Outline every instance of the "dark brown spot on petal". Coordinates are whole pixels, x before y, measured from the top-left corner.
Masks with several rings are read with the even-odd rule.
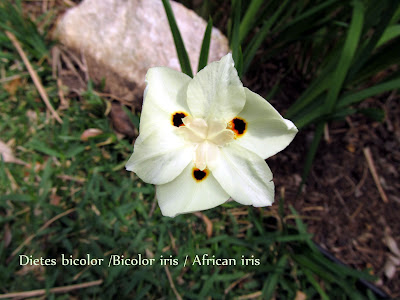
[[[182,119],[187,116],[187,114],[183,112],[174,112],[176,113],[172,114],[172,118],[171,119],[172,125],[177,127],[184,126]]]
[[[200,182],[206,179],[209,173],[210,172],[206,169],[205,168],[202,172],[201,170],[197,168],[193,168],[192,173],[193,178],[198,182]]]
[[[230,121],[228,126],[235,134],[235,138],[237,137],[241,137],[245,132],[247,128],[247,123],[244,119],[237,117]]]

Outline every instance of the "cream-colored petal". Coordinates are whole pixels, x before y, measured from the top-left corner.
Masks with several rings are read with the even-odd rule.
[[[197,145],[196,150],[195,156],[195,160],[194,162],[197,169],[203,170],[206,168],[207,164],[207,144],[208,143],[204,142]]]
[[[177,133],[181,135],[187,142],[192,143],[201,143],[204,139],[205,138],[201,137],[186,126],[181,126],[180,128],[179,126]]]
[[[166,130],[158,129],[146,135],[139,135],[134,146],[134,151],[126,166],[126,170],[135,172],[139,178],[148,183],[157,184],[164,184],[173,180],[178,176],[193,159],[194,146],[186,143],[183,138]]]
[[[295,136],[298,131],[295,125],[289,120],[285,119],[262,97],[246,88],[245,87],[246,99],[246,104],[238,116],[246,121],[247,125],[246,132],[240,137],[236,141],[239,145],[257,154],[261,157],[265,159],[281,151],[288,146]]]
[[[204,139],[206,138],[208,130],[208,126],[205,120],[203,119],[197,118],[193,118],[190,116],[188,116],[182,119],[182,120],[186,127],[188,128],[201,138]]]
[[[193,117],[209,120],[215,119],[227,122],[237,115],[242,109],[245,103],[245,95],[243,86],[237,74],[231,54],[227,54],[220,61],[211,63],[199,72],[195,76],[188,86],[187,93],[187,102]]]
[[[229,195],[225,192],[210,172],[206,178],[199,182],[194,179],[192,175],[194,164],[192,163],[187,166],[180,175],[170,182],[156,187],[156,194],[161,211],[164,216],[174,217],[179,214],[193,212],[213,208],[225,202],[229,199]]]
[[[189,113],[189,109],[187,105],[186,98],[187,87],[192,78],[180,72],[164,67],[156,67],[148,70],[146,77],[147,86],[145,91],[145,95],[143,105],[140,122],[140,134],[149,134],[155,128],[168,126],[172,130],[174,126],[171,122],[172,115],[176,112],[182,112]]]
[[[208,136],[211,137],[220,132],[224,130],[227,126],[226,122],[215,120],[209,120],[208,123]]]
[[[211,137],[211,139],[209,136],[209,140],[218,146],[223,146],[230,142],[232,142],[234,139],[234,134],[232,130],[226,129]]]
[[[213,143],[208,141],[204,141],[197,146],[196,150],[195,163],[196,167],[200,169],[200,170],[204,170],[207,166],[214,165],[218,159],[219,157],[219,147]]]
[[[234,142],[222,148],[220,152],[220,158],[214,166],[210,166],[210,170],[216,179],[226,192],[236,201],[245,205],[252,205],[256,207],[268,206],[272,204],[274,200],[274,184],[272,180],[272,173],[265,161],[256,154],[240,146]]]

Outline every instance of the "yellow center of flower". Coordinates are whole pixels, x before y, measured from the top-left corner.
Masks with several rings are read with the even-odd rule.
[[[211,164],[217,160],[219,153],[219,148],[234,140],[235,134],[231,129],[227,129],[227,123],[222,121],[212,120],[207,121],[201,118],[192,118],[191,116],[187,116],[181,120],[185,126],[181,126],[177,129],[181,135],[182,134],[186,141],[195,144],[195,152],[194,159],[195,167],[202,171],[210,164]]]

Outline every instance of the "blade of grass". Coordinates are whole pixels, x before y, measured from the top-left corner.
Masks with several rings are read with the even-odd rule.
[[[372,51],[375,49],[378,42],[388,26],[393,15],[395,11],[396,6],[399,4],[395,2],[388,2],[384,3],[379,3],[379,7],[385,4],[388,6],[377,16],[373,13],[373,20],[369,21],[365,16],[366,22],[363,31],[366,32],[370,31],[374,27],[374,23],[376,19],[380,20],[378,24],[375,29],[371,38],[365,42],[365,45],[358,50],[355,55],[355,61],[352,65],[351,69],[349,70],[348,79],[352,80],[351,79],[363,66],[371,55]],[[375,7],[371,5],[370,9],[374,9]]]
[[[304,255],[305,254],[298,254],[296,253],[292,255],[292,256],[295,262],[299,264],[302,268],[302,270],[307,269],[316,275],[325,280],[329,282],[335,282],[339,284],[340,284],[339,278],[335,277],[332,273],[327,271],[324,267],[321,266],[312,259],[312,257]]]
[[[291,119],[296,117],[300,112],[309,106],[314,104],[313,103],[324,92],[331,86],[332,74],[334,72],[337,65],[337,57],[336,53],[338,53],[340,49],[335,49],[328,56],[321,65],[323,64],[322,71],[317,74],[317,76],[303,94],[296,101],[288,110],[285,115],[286,117]],[[318,106],[323,108],[323,102]]]
[[[322,10],[328,7],[336,2],[338,2],[338,0],[330,0],[322,3],[313,7],[305,12],[299,15],[285,25],[285,28],[294,25],[299,22],[318,13]]]
[[[353,80],[350,84],[356,84],[362,82],[366,79],[389,67],[400,63],[400,39],[395,39],[388,43],[383,45],[374,52],[368,59],[368,61],[364,64],[364,68],[355,75]]]
[[[239,77],[241,78],[243,74],[243,58],[242,49],[243,48],[239,47],[238,54],[238,59],[237,64],[235,61],[235,67],[237,70]]]
[[[210,45],[211,35],[213,24],[211,17],[210,17],[205,31],[201,48],[200,57],[199,55],[198,71],[199,71],[204,68],[207,64],[208,60],[209,52]]]
[[[254,37],[251,41],[249,45],[244,52],[243,57],[243,72],[245,73],[249,67],[257,51],[266,37],[270,30],[289,2],[288,0],[285,0],[279,7],[274,14],[270,17],[268,21],[265,21],[262,27],[258,33]]]
[[[51,294],[56,294],[65,293],[73,291],[80,289],[87,288],[100,285],[104,282],[101,278],[100,280],[97,280],[84,283],[76,284],[65,286],[52,288],[47,291],[46,289],[33,290],[29,291],[21,292],[16,292],[4,294],[0,295],[0,299],[15,298],[20,298],[18,299],[40,296],[44,296],[48,292]]]
[[[42,99],[49,110],[58,123],[62,124],[63,122],[59,115],[58,114],[54,109],[49,100],[47,93],[44,88],[39,77],[28,59],[20,44],[13,33],[6,31],[6,36],[10,39],[14,46],[17,50],[23,61],[34,83]]]
[[[59,219],[77,210],[75,209],[77,208],[71,208],[57,215],[49,220],[43,225],[42,225],[36,233],[30,236],[26,239],[25,239],[23,243],[22,243],[12,252],[10,257],[9,258],[9,259],[15,256],[24,246],[28,244],[40,233],[48,227],[54,222]]]
[[[308,280],[314,287],[320,295],[322,300],[329,300],[329,298],[328,296],[317,281],[313,276],[310,271],[306,270],[303,270]]]
[[[336,262],[332,260],[328,259],[318,251],[318,255],[307,253],[304,255],[307,256],[327,271],[331,272],[333,274],[338,278],[347,276],[356,278],[360,279],[371,280],[376,280],[376,278],[365,271],[360,271],[349,267],[340,262]]]
[[[191,77],[193,77],[193,73],[191,68],[190,61],[181,36],[178,26],[177,26],[173,11],[172,10],[169,0],[162,0],[164,7],[166,13],[173,37],[177,53],[178,58],[181,66],[182,72],[190,76]]]
[[[291,213],[295,216],[295,220],[296,226],[301,236],[302,235],[308,235],[307,229],[305,224],[302,221],[296,210],[294,209],[292,205],[289,206]],[[318,250],[312,241],[311,238],[309,238],[305,240],[309,248],[314,252],[318,252]]]
[[[271,299],[278,283],[278,280],[282,273],[287,263],[288,259],[287,255],[283,255],[279,260],[276,265],[276,268],[273,273],[268,276],[266,283],[265,283],[262,291],[263,297],[263,299]]]
[[[21,1],[15,1],[15,3],[11,3],[11,1],[1,1],[0,6],[0,28],[13,34],[14,34],[18,41],[19,41],[23,44],[24,48],[28,48],[28,52],[32,55],[39,60],[48,53],[47,47],[44,36],[40,34],[34,22],[27,16],[22,12]]]
[[[383,34],[376,45],[376,49],[377,48],[389,41],[396,38],[400,36],[400,24],[396,24],[386,28],[385,32]]]
[[[323,135],[325,123],[321,122],[317,124],[317,126],[313,140],[309,150],[308,151],[305,164],[304,167],[302,177],[302,181],[300,185],[299,190],[300,191],[309,174],[317,151],[320,141]]]
[[[239,43],[241,44],[247,36],[249,32],[253,29],[256,18],[257,13],[259,13],[260,8],[264,1],[262,0],[252,0],[250,4],[246,11],[245,15],[240,25],[239,34]]]
[[[241,77],[240,60],[241,60],[240,56],[241,48],[240,50],[239,31],[240,26],[241,6],[241,0],[234,0],[236,1],[232,1],[232,28],[231,32],[232,34],[230,48],[231,46],[233,61],[234,59],[236,69],[237,69],[239,76],[240,77]]]
[[[278,25],[277,28],[280,32],[276,40],[276,44],[281,45],[273,51],[269,51],[268,56],[271,57],[274,53],[276,54],[286,43],[301,39],[307,39],[314,38],[313,35],[318,34],[322,30],[328,29],[329,33],[329,28],[332,24],[332,21],[338,17],[336,14],[332,14],[332,11],[336,11],[341,12],[343,6],[340,1],[336,1],[330,4],[333,6],[322,7],[321,9],[314,11],[314,13],[309,15],[305,17],[300,17],[296,22],[288,23],[292,20],[289,15],[288,22],[281,22],[281,25]],[[329,36],[324,36],[332,40]]]
[[[293,105],[286,111],[285,117],[291,119],[295,117],[298,113],[308,105],[313,102],[314,99],[320,95],[329,87],[330,79],[329,75],[330,73],[326,71],[313,81],[307,89]]]
[[[397,78],[387,82],[382,83],[366,89],[345,96],[341,98],[338,102],[338,108],[343,108],[349,105],[357,103],[365,99],[379,94],[384,92],[393,90],[398,89],[400,88],[400,77]]]
[[[400,19],[400,6],[399,6],[394,14],[394,15],[391,21],[391,24],[393,24],[397,23]]]
[[[334,85],[329,89],[325,103],[326,103],[326,108],[325,108],[328,113],[332,112],[336,104],[337,99],[340,92],[356,51],[361,35],[362,31],[364,15],[364,7],[361,1],[354,1],[353,3],[354,7],[353,12],[351,23],[339,61],[331,82]]]

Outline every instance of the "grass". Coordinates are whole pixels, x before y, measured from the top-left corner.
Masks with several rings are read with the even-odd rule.
[[[83,95],[67,97],[68,107],[58,111],[62,119],[62,125],[52,119],[18,54],[4,34],[0,32],[0,67],[2,72],[0,94],[0,139],[9,145],[15,156],[26,164],[14,164],[0,160],[0,228],[3,238],[0,242],[0,293],[25,292],[42,289],[49,299],[109,299],[113,298],[158,299],[182,298],[187,299],[229,299],[268,298],[293,299],[304,294],[309,299],[363,299],[368,297],[354,285],[358,278],[374,279],[367,274],[332,263],[316,249],[301,219],[294,211],[289,216],[283,213],[283,197],[279,201],[280,207],[264,208],[247,207],[232,203],[198,214],[181,215],[173,219],[163,217],[155,203],[155,187],[143,183],[132,173],[124,171],[124,165],[133,150],[130,140],[119,138],[112,129],[106,116],[104,100],[97,96],[91,84]],[[50,46],[38,32],[31,40],[38,39],[46,46],[40,52],[29,42],[20,41],[29,59],[44,85],[53,107],[59,107],[58,88],[47,57]],[[154,264],[130,266],[107,265],[112,254],[129,258],[155,258]],[[61,254],[67,257],[105,259],[102,265],[62,265]],[[19,254],[33,258],[54,259],[55,266],[20,265]],[[210,257],[234,259],[227,265],[201,265],[194,263],[206,254]],[[84,142],[80,136],[87,128],[99,128],[103,133]],[[24,27],[9,19],[16,37],[24,35]],[[95,285],[80,287],[74,285],[90,283]],[[161,258],[171,259],[163,266]],[[63,288],[55,294],[53,288]],[[242,258],[247,258],[246,264],[242,264]]]

